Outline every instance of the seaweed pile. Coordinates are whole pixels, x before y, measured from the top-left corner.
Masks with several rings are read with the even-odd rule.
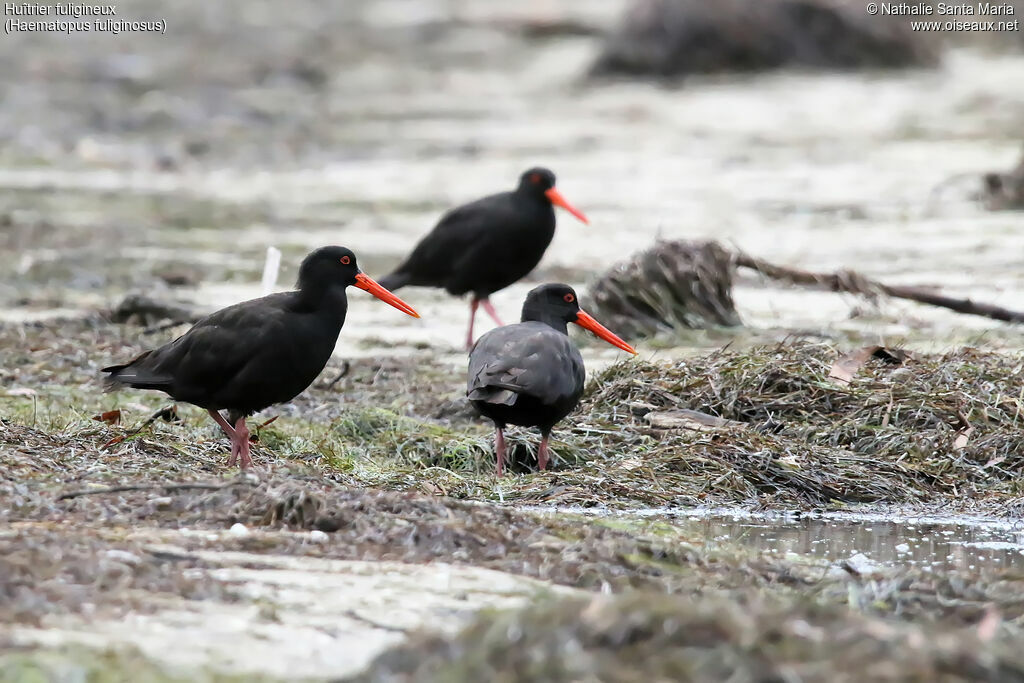
[[[615,365],[595,379],[583,410],[593,421],[620,425],[616,433],[590,437],[602,446],[594,457],[637,457],[662,486],[682,470],[688,479],[704,479],[709,491],[738,500],[766,495],[803,506],[836,502],[902,502],[1019,497],[1023,449],[1020,439],[1022,363],[1019,358],[967,348],[940,355],[918,355],[899,367],[884,360],[871,360],[848,382],[829,377],[841,354],[829,345],[796,342],[742,352],[719,352],[703,358],[671,364]],[[645,426],[654,414],[673,409],[693,409],[743,424],[704,432],[653,429]]]
[[[544,504],[632,507],[721,504],[804,509],[860,503],[906,504],[1011,516],[1021,511],[1023,452],[1021,436],[1024,363],[1014,355],[963,348],[940,354],[865,356],[847,379],[832,376],[835,367],[849,361],[842,350],[827,344],[793,341],[750,349],[717,351],[701,357],[669,362],[625,361],[593,376],[580,407],[554,432],[552,471],[494,481],[491,427],[467,411],[456,369],[412,357],[402,364],[368,359],[329,369],[327,378],[279,413],[280,419],[257,430],[256,459],[263,465],[310,468],[351,486],[422,492],[465,499]],[[121,422],[96,421],[94,411],[119,405],[104,397],[81,350],[97,343],[118,351],[124,344],[124,334],[94,320],[65,332],[54,353],[39,353],[51,340],[32,329],[26,342],[15,342],[3,375],[16,393],[27,384],[36,390],[4,398],[9,417],[0,426],[0,487],[9,491],[26,481],[57,481],[83,472],[99,485],[146,477],[149,481],[190,479],[197,474],[221,475],[223,444],[218,434],[183,408],[184,423],[143,423],[144,412],[166,405],[157,395],[119,406]],[[508,436],[512,473],[532,472],[537,438],[530,430],[513,429]],[[694,423],[685,411],[696,411],[711,418]]]
[[[873,681],[1024,681],[1024,659],[1009,632],[996,635],[998,616],[973,628],[898,623],[870,617],[836,605],[786,604],[763,598],[744,601],[634,593],[620,596],[545,601],[518,611],[483,613],[454,640],[425,634],[379,657],[369,672],[352,680],[367,683],[431,681],[636,681]]]
[[[742,324],[733,302],[732,289],[735,266],[733,254],[716,242],[660,241],[654,246],[614,266],[589,286],[589,296],[598,317],[623,337],[628,339],[653,336],[659,332],[678,329],[705,329],[711,327],[734,327]]]
[[[948,509],[1014,513],[1023,493],[1019,473],[1024,464],[1024,446],[1020,440],[1022,362],[1016,357],[968,348],[937,355],[919,354],[898,364],[889,356],[867,360],[849,380],[829,376],[844,354],[829,345],[794,342],[742,351],[722,351],[700,358],[669,363],[622,362],[595,376],[568,430],[555,433],[556,472],[513,480],[501,489],[505,500],[587,505],[640,506],[740,503],[761,507],[813,507],[868,503],[940,505]],[[463,497],[494,496],[478,479],[489,471],[491,457],[485,431],[459,424],[458,430],[409,418],[382,418],[381,409],[356,409],[335,425],[354,461],[400,463],[402,476],[389,468],[360,472],[366,483],[393,489],[422,485],[422,476],[409,473],[417,468],[448,495]],[[514,432],[521,471],[529,466],[528,434]],[[721,419],[707,426],[676,419],[681,411],[695,411]],[[365,431],[352,431],[351,424],[363,424]]]
[[[634,0],[617,30],[611,34],[592,68],[592,75],[603,76],[679,77],[692,74],[758,71],[783,67],[850,69],[863,68],[904,68],[934,65],[937,56],[934,46],[909,30],[909,25],[866,15],[861,5],[808,0],[726,0],[710,3],[693,0]]]

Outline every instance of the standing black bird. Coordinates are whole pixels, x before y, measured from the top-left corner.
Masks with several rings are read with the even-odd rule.
[[[108,390],[121,386],[163,391],[176,400],[204,407],[229,437],[232,445],[229,467],[238,461],[243,469],[251,465],[249,431],[245,424],[246,417],[274,404],[289,401],[308,387],[324,368],[334,349],[347,312],[346,286],[355,285],[411,316],[419,317],[415,310],[359,270],[353,251],[335,245],[314,250],[302,261],[296,290],[239,303],[206,316],[179,338],[154,350],[144,352],[130,362],[104,368]],[[225,408],[229,412],[226,421],[220,412]]]
[[[582,356],[568,337],[567,324],[571,322],[586,328],[605,341],[632,354],[638,353],[631,346],[604,327],[580,308],[575,291],[566,284],[544,284],[530,291],[523,305],[521,322],[489,331],[480,338],[470,353],[467,390],[468,397],[480,413],[494,421],[496,429],[495,444],[498,477],[502,476],[505,451],[503,430],[507,424],[538,427],[543,435],[537,455],[539,469],[544,471],[548,457],[548,440],[553,426],[571,412],[578,403],[584,389],[585,371]]]
[[[383,287],[395,291],[407,285],[443,288],[454,296],[471,293],[467,349],[472,346],[475,315],[480,303],[498,326],[504,325],[489,300],[490,294],[509,286],[525,276],[538,264],[554,235],[555,217],[553,206],[563,207],[585,224],[589,220],[555,189],[555,174],[544,168],[532,168],[521,175],[518,187],[513,191],[491,195],[451,210],[443,216],[433,230],[420,241],[405,261],[394,271],[380,280]]]

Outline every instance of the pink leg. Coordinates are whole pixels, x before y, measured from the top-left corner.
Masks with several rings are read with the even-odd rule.
[[[472,348],[474,340],[473,335],[475,317],[480,300],[477,297],[473,296],[470,301],[470,317],[466,345],[467,351]]]
[[[242,447],[239,433],[237,429],[232,427],[218,410],[207,410],[211,417],[220,425],[222,429],[228,436],[231,442],[231,454],[229,458],[228,465],[230,467],[234,466],[238,460]],[[243,457],[243,463],[248,459],[248,430],[244,423],[244,418],[238,421],[245,433],[245,454]]]
[[[539,471],[545,471],[548,460],[548,446],[549,434],[543,435],[537,454],[538,465]]]
[[[503,467],[505,456],[505,443],[503,433],[503,429],[500,427],[496,427],[495,438],[496,464],[496,473],[499,478],[503,476]]]
[[[208,410],[208,414],[215,420],[222,429],[232,440],[234,439],[235,431],[218,410]]]
[[[499,327],[505,325],[501,319],[498,315],[497,312],[487,297],[481,300],[481,302],[485,310]]]
[[[252,465],[252,460],[250,454],[250,443],[249,439],[250,433],[245,423],[245,418],[241,416],[235,425],[235,439],[233,439],[233,455],[229,465],[234,464],[235,452],[240,460],[239,465],[243,471]]]

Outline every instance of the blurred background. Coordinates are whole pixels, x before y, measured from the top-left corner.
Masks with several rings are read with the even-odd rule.
[[[1024,309],[1024,232],[1013,202],[985,197],[984,172],[1011,173],[1024,145],[1024,33],[910,32],[909,17],[870,17],[861,3],[650,0],[530,0],[514,4],[477,0],[346,0],[342,2],[251,0],[136,0],[118,7],[118,19],[166,20],[166,33],[15,34],[0,42],[0,320],[43,320],[109,309],[133,292],[211,309],[257,295],[267,246],[284,251],[279,289],[291,286],[299,259],[313,247],[339,243],[355,250],[365,271],[377,277],[391,269],[448,207],[513,187],[521,170],[540,164],[555,170],[562,193],[592,219],[588,227],[561,213],[555,240],[532,278],[494,296],[504,317],[516,318],[524,293],[538,281],[561,280],[580,285],[660,238],[714,239],[768,260],[810,270],[853,268],[888,283],[938,286],[948,293]],[[937,344],[999,328],[1002,324],[906,303],[867,307],[857,298],[794,290],[747,275],[735,292],[738,311],[752,329],[816,329],[863,336],[898,335]],[[459,359],[466,304],[435,290],[402,291],[424,317],[413,321],[356,293],[340,345],[348,355],[435,344]]]

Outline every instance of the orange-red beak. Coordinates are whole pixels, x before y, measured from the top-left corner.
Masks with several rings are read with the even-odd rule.
[[[569,212],[586,225],[589,221],[583,213],[572,205],[553,187],[544,192],[553,205],[563,208]]]
[[[637,351],[630,345],[599,323],[591,316],[582,310],[578,310],[576,324],[590,331],[600,338],[608,343],[632,354],[636,355]]]
[[[409,305],[394,294],[380,285],[371,278],[363,273],[358,273],[355,275],[356,281],[355,286],[358,288],[368,292],[377,298],[385,302],[412,317],[419,318],[419,314]]]

